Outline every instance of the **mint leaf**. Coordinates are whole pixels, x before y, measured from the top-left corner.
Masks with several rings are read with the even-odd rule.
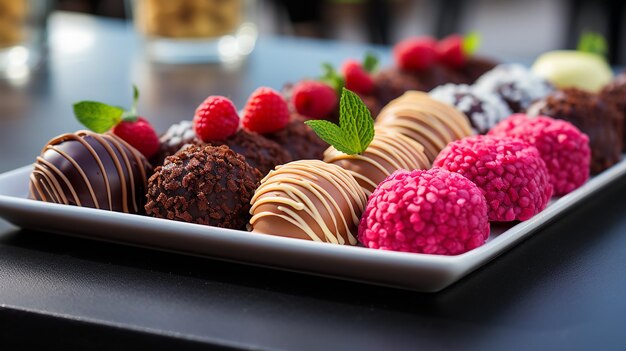
[[[368,109],[358,95],[351,91],[343,88],[340,103],[340,109],[339,126],[325,120],[311,120],[304,122],[311,127],[320,138],[334,147],[339,151],[351,155],[358,154],[364,152],[374,138],[374,122]]]
[[[103,103],[91,101],[82,101],[73,105],[73,111],[79,122],[89,129],[97,133],[104,133],[120,122],[124,110],[120,108],[108,105]]]
[[[336,149],[341,152],[348,154],[353,154],[357,153],[350,145],[345,143],[344,134],[340,127],[328,121],[324,120],[309,120],[304,122],[306,124],[311,127],[316,134],[323,140],[331,145]]]
[[[340,94],[341,90],[345,84],[344,78],[340,75],[330,63],[323,63],[322,66],[323,71],[323,75],[318,79],[321,81],[329,85],[336,90],[338,95]]]
[[[472,56],[479,48],[481,44],[481,37],[479,33],[474,31],[464,36],[462,43],[462,50],[466,57]]]
[[[578,51],[590,53],[595,54],[601,56],[606,56],[608,49],[608,45],[605,39],[601,34],[593,32],[584,32],[581,36],[577,48]]]
[[[378,65],[379,61],[376,55],[372,52],[367,52],[362,63],[362,66],[365,71],[369,73],[373,73],[376,69]]]
[[[360,153],[366,150],[373,138],[374,134],[374,123],[369,110],[357,94],[349,90],[344,88],[340,100],[340,115],[339,119],[340,127],[346,136],[354,146],[356,153]]]

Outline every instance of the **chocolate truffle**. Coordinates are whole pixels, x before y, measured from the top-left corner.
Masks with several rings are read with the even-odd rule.
[[[525,67],[519,64],[501,64],[485,74],[476,81],[475,89],[499,94],[513,112],[522,112],[526,110],[533,101],[540,99],[544,97],[554,90],[551,84],[546,80],[536,75]]]
[[[462,83],[466,80],[459,72],[440,65],[436,65],[430,68],[422,70],[404,70],[396,67],[392,67],[378,71],[373,77],[375,87],[374,94],[383,105],[400,96],[407,91],[415,90],[420,91],[429,91],[439,85],[447,83]]]
[[[488,58],[472,56],[468,58],[464,67],[460,69],[461,73],[465,76],[468,84],[472,84],[481,76],[494,68],[498,65],[498,62]]]
[[[474,89],[470,86],[463,84],[445,84],[434,89],[430,92],[430,96],[438,100],[455,106],[461,112],[467,116],[476,132],[482,134],[486,133],[489,129],[510,115],[511,111],[506,103],[496,94]]]
[[[451,105],[439,101],[432,98],[426,93],[414,91],[409,91],[385,106],[376,121],[376,125],[398,131],[423,145],[428,158],[431,163],[440,151],[450,142],[473,134],[468,118]]]
[[[155,217],[187,222],[241,230],[245,229],[249,218],[250,200],[261,178],[259,171],[245,162],[245,158],[225,146],[207,146],[191,145],[180,150],[175,154],[166,158],[164,165],[156,168],[155,172],[149,179],[147,196],[146,213]]]
[[[144,203],[147,180],[151,167],[143,155],[120,138],[112,134],[99,134],[88,131],[79,131],[72,134],[64,134],[49,141],[34,164],[34,169],[30,176],[30,198],[42,201],[130,213],[142,213]]]
[[[277,143],[266,138],[259,134],[240,129],[237,133],[223,141],[208,143],[215,146],[226,145],[236,152],[244,156],[247,163],[259,170],[263,176],[265,175],[276,166],[282,164],[286,163],[292,160],[291,155]]]
[[[381,127],[376,130],[374,138],[366,150],[360,154],[350,155],[340,152],[331,146],[324,152],[324,162],[336,164],[350,172],[368,196],[373,192],[377,185],[394,172],[400,169],[410,170],[430,168],[430,163],[421,144],[396,131]]]
[[[605,101],[610,103],[614,103],[625,119],[626,117],[626,71],[616,76],[614,80],[603,88],[601,92],[600,97]],[[624,123],[624,130],[622,134],[623,135],[622,150],[626,152],[626,123]]]
[[[618,111],[614,104],[603,100],[598,95],[574,88],[568,88],[551,94],[544,99],[536,103],[528,109],[528,115],[542,115],[565,120],[573,124],[589,137],[592,155],[591,168],[591,173],[596,174],[618,162],[621,157],[624,116]]]
[[[319,138],[310,127],[304,124],[305,118],[294,113],[290,122],[283,130],[272,133],[264,134],[265,137],[277,143],[288,152],[293,160],[310,159],[315,159],[322,160],[325,149],[328,148],[328,144]]]
[[[329,243],[357,245],[357,227],[366,204],[366,195],[352,175],[337,165],[327,163],[317,160],[299,160],[279,166],[262,180],[251,201],[252,206],[250,223],[254,232]]]
[[[192,122],[184,120],[169,127],[167,131],[159,138],[160,143],[160,147],[156,155],[152,157],[151,162],[154,167],[162,165],[166,157],[175,154],[183,146],[187,144],[197,144],[201,142],[196,136]]]

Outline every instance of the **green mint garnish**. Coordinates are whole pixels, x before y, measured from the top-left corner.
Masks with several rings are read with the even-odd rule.
[[[318,79],[322,82],[327,84],[337,91],[338,95],[345,84],[344,78],[340,75],[330,63],[323,63],[322,66],[323,71],[323,75]]]
[[[109,130],[122,121],[129,121],[134,122],[138,119],[136,108],[139,96],[139,92],[136,86],[133,85],[133,103],[131,109],[129,110],[116,106],[109,105],[104,103],[92,101],[83,101],[73,104],[73,110],[75,115],[79,122],[87,128],[97,133],[103,133]]]
[[[373,139],[374,135],[374,122],[368,109],[358,95],[351,91],[343,88],[340,101],[340,109],[339,126],[324,120],[311,120],[304,122],[311,127],[320,138],[334,147],[339,151],[350,155],[359,154],[365,151]]]
[[[577,48],[578,51],[590,53],[605,57],[608,51],[608,45],[605,39],[601,34],[593,32],[584,32],[581,36]]]
[[[363,60],[362,65],[363,69],[369,73],[373,73],[376,69],[378,65],[379,61],[376,55],[372,52],[367,52]]]
[[[463,52],[467,57],[471,57],[479,48],[481,44],[481,37],[479,33],[474,31],[464,36],[462,43],[462,48]]]

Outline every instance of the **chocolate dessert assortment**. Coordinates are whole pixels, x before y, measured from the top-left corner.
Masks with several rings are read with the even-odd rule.
[[[130,110],[86,100],[73,106],[77,119],[91,130],[65,134],[50,141],[36,160],[30,179],[30,198],[47,202],[96,208],[245,231],[253,235],[269,235],[374,249],[441,255],[458,255],[483,245],[489,237],[491,223],[526,221],[544,210],[552,197],[566,195],[584,184],[589,177],[619,162],[626,139],[624,121],[626,110],[626,74],[621,74],[594,92],[563,85],[565,72],[550,73],[550,65],[541,64],[541,74],[517,64],[502,65],[473,55],[479,38],[451,36],[438,41],[426,36],[407,39],[394,47],[394,66],[378,70],[376,59],[367,54],[363,60],[346,60],[339,70],[324,64],[325,75],[317,80],[306,79],[286,87],[282,93],[264,86],[253,92],[244,106],[237,107],[228,98],[212,94],[198,106],[192,119],[174,124],[160,137],[135,108],[139,93],[135,87]],[[597,70],[585,60],[583,70]],[[580,76],[580,67],[570,70]]]

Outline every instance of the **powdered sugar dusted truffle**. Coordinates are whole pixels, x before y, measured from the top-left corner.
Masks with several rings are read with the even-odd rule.
[[[546,80],[536,75],[523,65],[517,64],[501,64],[496,67],[479,78],[475,84],[475,89],[499,94],[513,112],[521,112],[528,108],[533,101],[543,98],[554,90],[553,86]]]
[[[499,221],[527,220],[545,208],[553,192],[553,188],[549,180],[548,170],[537,149],[523,140],[506,137],[500,137],[484,135],[477,135],[450,143],[439,155],[433,165],[461,174],[476,184],[484,194],[489,208],[488,215],[490,220]]]
[[[548,169],[550,176],[550,181],[553,186],[555,195],[564,195],[581,186],[589,178],[591,157],[588,137],[569,122],[558,120],[543,116],[531,118],[523,114],[515,114],[500,123],[490,131],[489,135],[507,136],[521,139],[526,141],[537,148]]]
[[[277,167],[262,180],[251,201],[252,206],[250,223],[254,232],[329,243],[357,245],[357,227],[367,200],[366,195],[353,176],[341,167],[318,160],[301,160],[291,162]]]
[[[490,230],[487,215],[487,203],[479,188],[464,176],[441,169],[435,168],[430,170],[397,171],[380,184],[371,196],[359,227],[359,240],[367,247],[377,249],[431,254],[452,255],[460,254],[482,245],[488,237]]]
[[[445,84],[434,89],[430,92],[430,96],[443,102],[453,105],[467,116],[477,133],[484,134],[497,123],[510,115],[511,111],[507,104],[501,99],[499,95],[482,90],[475,89],[468,85],[462,84]]]

